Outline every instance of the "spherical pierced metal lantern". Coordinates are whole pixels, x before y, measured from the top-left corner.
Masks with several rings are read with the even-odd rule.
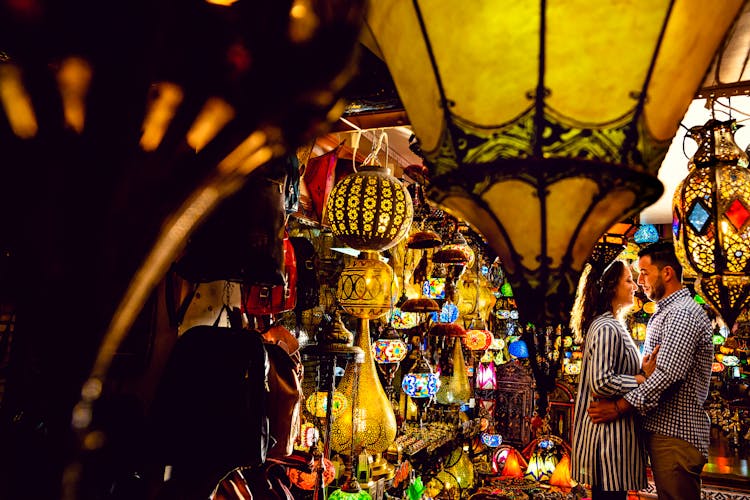
[[[378,251],[390,248],[399,242],[407,233],[413,219],[413,207],[411,197],[403,185],[383,168],[375,166],[362,166],[358,171],[343,178],[332,189],[326,205],[326,219],[334,234],[342,241],[354,249]]]
[[[748,167],[748,155],[734,142],[735,120],[721,122],[711,119],[704,126],[692,127],[689,134],[700,146],[693,158],[688,176],[677,186],[674,197],[674,217],[673,226],[675,251],[686,273],[697,275],[695,289],[722,317],[727,326],[732,327],[741,311],[750,303],[750,171]]]

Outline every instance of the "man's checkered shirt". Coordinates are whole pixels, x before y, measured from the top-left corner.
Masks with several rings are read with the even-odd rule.
[[[693,444],[707,459],[710,436],[710,420],[703,407],[708,395],[713,357],[712,326],[704,310],[692,298],[688,290],[683,288],[657,302],[657,310],[649,320],[643,354],[649,354],[657,345],[661,346],[657,359],[657,367],[653,374],[640,386],[624,396],[644,417],[643,424],[645,430],[659,434],[678,438]]]

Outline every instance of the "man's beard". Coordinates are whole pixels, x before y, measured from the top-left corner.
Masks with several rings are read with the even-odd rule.
[[[653,301],[657,301],[664,297],[665,293],[665,286],[660,276],[655,283],[651,286],[650,291],[647,295],[649,299]]]

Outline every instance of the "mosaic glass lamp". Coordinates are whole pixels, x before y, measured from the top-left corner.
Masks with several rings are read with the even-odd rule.
[[[393,393],[392,382],[401,362],[408,355],[407,346],[396,329],[389,325],[384,328],[382,333],[373,345],[373,355],[378,368],[383,376],[386,384],[385,390],[389,400],[392,399]]]
[[[729,327],[733,326],[738,316],[750,303],[750,173],[748,169],[748,155],[734,142],[735,120],[719,121],[711,119],[703,126],[692,127],[689,134],[698,144],[698,149],[691,161],[688,175],[678,186],[674,194],[673,209],[673,233],[676,253],[686,273],[694,274],[696,278],[695,289],[721,317]]]
[[[408,373],[402,377],[402,389],[405,394],[413,399],[418,403],[424,403],[431,398],[438,392],[441,382],[438,374],[434,373],[432,368],[421,353],[417,361]]]
[[[659,236],[658,232],[656,228],[653,224],[640,224],[638,228],[633,236],[633,240],[638,244],[641,245],[658,242]]]

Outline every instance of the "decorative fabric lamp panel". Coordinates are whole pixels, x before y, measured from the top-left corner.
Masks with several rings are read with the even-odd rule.
[[[443,2],[390,0],[372,4],[365,24],[391,72],[431,172],[428,196],[448,212],[455,213],[480,231],[503,261],[525,319],[542,322],[567,322],[578,276],[596,241],[609,226],[653,203],[664,191],[656,175],[670,142],[724,34],[743,3],[736,0],[708,10],[700,1],[641,1],[595,4],[579,1],[522,2],[496,1],[447,5]],[[700,15],[701,29],[695,29],[695,16]]]

